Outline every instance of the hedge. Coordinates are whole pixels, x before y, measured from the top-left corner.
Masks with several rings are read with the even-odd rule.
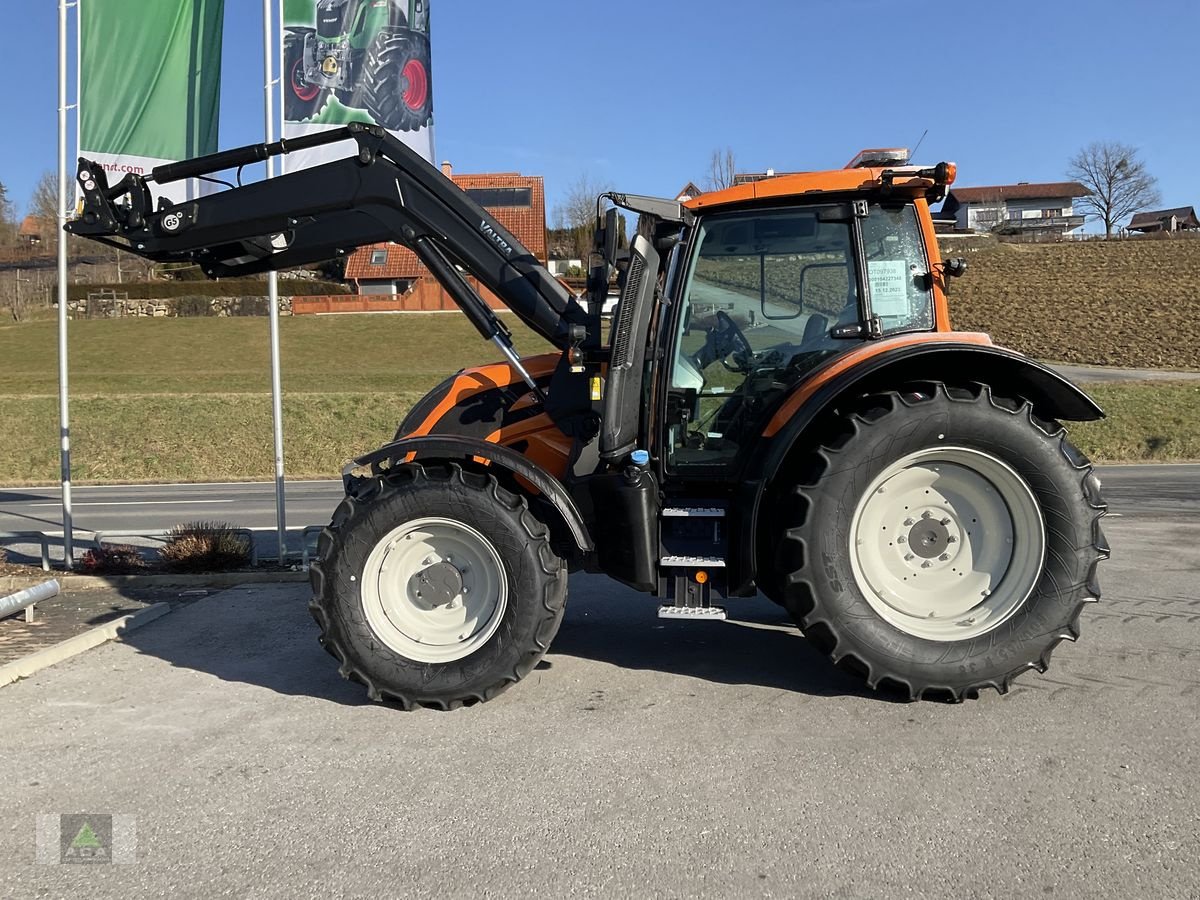
[[[86,300],[90,292],[113,291],[131,300],[162,300],[186,296],[228,297],[249,296],[265,296],[267,292],[267,281],[258,279],[225,279],[213,281],[193,282],[160,281],[127,283],[81,283],[68,285],[68,301]],[[352,293],[347,285],[335,282],[298,279],[282,279],[279,283],[279,296],[317,296]],[[51,284],[47,290],[48,303],[57,303],[57,284]]]

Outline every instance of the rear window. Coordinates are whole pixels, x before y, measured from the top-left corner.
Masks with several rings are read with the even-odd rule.
[[[932,284],[929,263],[916,211],[912,204],[894,205],[871,204],[868,218],[863,221],[862,229],[873,314],[880,318],[884,333],[915,330],[928,330],[933,327]]]

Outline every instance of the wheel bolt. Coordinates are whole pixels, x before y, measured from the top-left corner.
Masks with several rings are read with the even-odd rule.
[[[914,520],[910,517],[904,519],[903,524],[905,526],[911,526],[914,524]]]
[[[930,568],[932,564],[929,560],[925,560],[921,565],[922,568]]]
[[[923,519],[927,519],[931,517],[931,513],[927,510],[923,512],[922,511],[921,518]]]
[[[431,557],[426,556],[423,560],[421,564],[426,566],[430,565],[432,561]]]
[[[910,561],[914,558],[914,554],[910,553],[906,553],[904,557],[905,562],[906,561]]]
[[[950,524],[951,520],[948,516],[940,520],[940,525],[946,526]]]
[[[944,553],[939,556],[939,560],[941,561],[945,561],[949,560],[949,554]]]
[[[901,535],[896,538],[897,543],[904,544],[907,542],[906,536]]]
[[[947,542],[949,543],[953,543],[957,542],[957,538],[955,536],[951,535],[947,537]]]

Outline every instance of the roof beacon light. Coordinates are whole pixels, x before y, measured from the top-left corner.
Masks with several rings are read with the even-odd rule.
[[[908,163],[910,153],[907,148],[876,148],[861,150],[845,167],[846,169],[865,168],[877,168],[889,166],[902,166]]]

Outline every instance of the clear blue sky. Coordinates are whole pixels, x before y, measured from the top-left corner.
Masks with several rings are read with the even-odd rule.
[[[616,3],[432,0],[436,153],[461,172],[514,171],[545,176],[549,210],[582,172],[603,185],[630,192],[671,195],[689,180],[702,181],[712,149],[730,145],[742,170],[831,168],[841,166],[864,146],[912,145],[928,127],[920,161],[956,160],[961,185],[1061,180],[1069,155],[1091,140],[1116,139],[1138,147],[1168,206],[1200,204],[1197,151],[1200,146],[1200,99],[1194,70],[1200,57],[1200,4],[1189,0],[1090,0],[1086,4],[1057,0],[951,3],[826,0],[727,3],[708,0]],[[6,83],[1,106],[0,178],[21,213],[40,174],[56,165],[56,0],[6,2]],[[225,148],[262,139],[261,4],[256,0],[226,0],[221,142]]]

